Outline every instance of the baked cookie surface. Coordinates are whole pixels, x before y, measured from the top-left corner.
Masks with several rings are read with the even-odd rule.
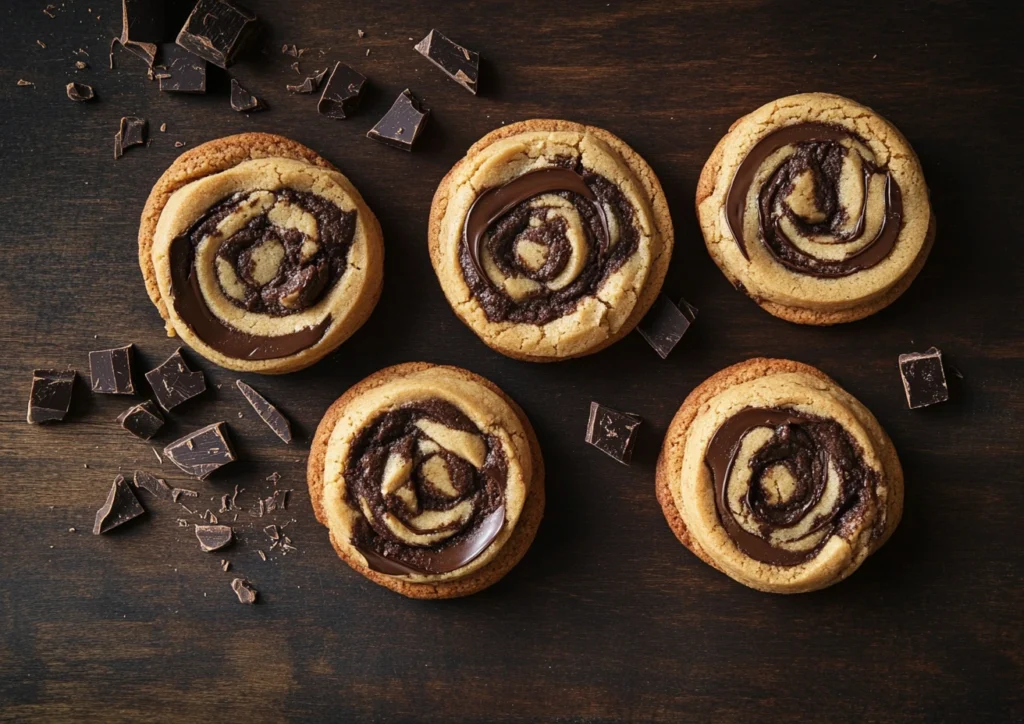
[[[522,558],[534,537],[544,510],[544,467],[539,445],[524,412],[492,383],[463,369],[422,363],[409,363],[383,369],[353,386],[328,409],[317,430],[310,453],[307,477],[316,516],[329,530],[334,549],[350,567],[375,582],[411,598],[451,598],[472,594],[497,582]]]
[[[728,367],[703,382],[686,398],[668,429],[657,466],[656,493],[668,523],[678,539],[701,559],[748,587],[768,592],[793,593],[822,589],[845,578],[886,541],[901,519],[904,475],[889,437],[867,409],[822,372],[808,365],[787,360],[757,358]]]
[[[624,336],[638,323],[659,293],[674,245],[672,223],[660,184],[648,164],[621,140],[603,129],[557,120],[529,120],[498,129],[479,140],[442,180],[432,202],[428,237],[431,260],[445,294],[454,311],[487,345],[508,356],[529,361],[552,361],[594,353]]]
[[[151,298],[166,321],[169,334],[177,334],[204,357],[228,369],[282,374],[309,366],[333,350],[365,322],[380,296],[383,271],[383,245],[379,223],[348,179],[312,151],[283,137],[266,134],[244,134],[210,141],[180,156],[156,183],[144,210],[139,236],[140,262]]]
[[[837,95],[810,93],[785,97],[769,103],[735,122],[713,151],[702,172],[696,195],[697,213],[708,250],[727,278],[773,315],[803,324],[833,324],[861,319],[887,306],[906,290],[925,262],[934,238],[935,223],[921,166],[910,144],[894,126],[867,107]]]

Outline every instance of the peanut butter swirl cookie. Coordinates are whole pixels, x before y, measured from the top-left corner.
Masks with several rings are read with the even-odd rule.
[[[456,314],[489,346],[511,357],[533,361],[552,361],[593,353],[629,333],[646,312],[661,288],[673,245],[673,231],[665,197],[651,167],[620,139],[601,129],[563,121],[533,119],[496,130],[477,142],[439,185],[431,210],[429,236],[430,257],[443,289]]]
[[[886,541],[902,516],[903,474],[891,441],[868,410],[823,373],[807,365],[786,360],[753,359],[722,370],[701,384],[687,397],[669,428],[658,463],[656,491],[666,517],[680,541],[706,562],[745,585],[768,592],[793,593],[822,589],[845,578]]]
[[[328,528],[335,550],[352,568],[381,585],[413,598],[447,598],[471,594],[496,582],[519,561],[534,538],[544,508],[543,463],[536,439],[525,414],[491,382],[459,368],[412,363],[382,370],[354,386],[329,408],[318,428],[309,460],[308,479],[316,516]]]
[[[242,134],[205,143],[178,158],[156,184],[147,203],[140,232],[140,261],[150,294],[167,323],[169,334],[177,334],[206,358],[230,369],[270,373],[290,372],[313,364],[350,336],[368,317],[381,293],[383,245],[378,222],[349,180],[310,150],[284,138],[263,134]]]

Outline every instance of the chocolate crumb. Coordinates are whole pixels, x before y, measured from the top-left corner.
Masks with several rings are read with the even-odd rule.
[[[47,47],[45,43],[42,41],[37,39],[36,42],[40,47],[44,49]]]
[[[359,38],[363,38],[365,36],[365,32],[361,29],[357,29],[357,35]]]
[[[280,533],[277,525],[272,524],[264,527],[264,533],[272,540],[276,541],[280,539]]]
[[[265,562],[267,560],[267,556],[266,555],[262,550],[258,550],[257,553],[261,559],[261,560]]]
[[[234,578],[230,586],[237,596],[240,603],[247,604],[254,604],[257,599],[258,591],[251,587],[248,581],[240,578]]]
[[[18,79],[17,84],[18,86],[22,87],[35,86],[35,83],[33,82],[22,79]]]
[[[69,82],[66,87],[66,92],[69,99],[76,102],[82,102],[92,100],[95,96],[94,90],[90,85],[74,82]]]
[[[227,559],[222,559],[221,562],[221,567],[224,572],[227,572],[230,568],[231,564],[230,561],[226,560]]]
[[[77,69],[82,70],[86,69],[88,68],[88,64],[84,61],[78,60],[74,64]]]
[[[215,524],[201,526],[196,524],[195,529],[195,533],[200,545],[201,550],[205,552],[212,552],[223,548],[231,542],[233,537],[233,532],[231,526],[219,525]]]
[[[159,130],[161,132],[166,132],[167,130],[167,123],[165,122],[160,125]]]

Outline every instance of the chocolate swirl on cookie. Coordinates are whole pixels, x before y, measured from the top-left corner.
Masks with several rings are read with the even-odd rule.
[[[606,178],[584,167],[578,159],[558,159],[559,165],[526,173],[503,185],[480,192],[466,216],[458,261],[470,289],[491,322],[509,322],[542,325],[572,312],[581,298],[594,295],[604,279],[617,270],[638,248],[639,235],[634,220],[635,210],[622,192]]]
[[[363,555],[371,569],[388,575],[443,574],[461,568],[479,556],[497,537],[505,523],[505,488],[508,471],[507,461],[499,441],[479,429],[457,407],[438,398],[404,404],[378,415],[355,438],[345,470],[347,504],[363,515],[353,532],[352,543]]]
[[[806,415],[789,409],[747,408],[722,423],[707,448],[705,461],[713,476],[717,514],[728,535],[745,554],[756,560],[778,566],[796,566],[814,557],[831,537],[852,528],[875,504],[877,473],[865,464],[860,448],[847,431],[836,421]]]
[[[758,216],[757,237],[775,260],[794,272],[824,278],[844,277],[877,265],[892,252],[901,229],[903,209],[901,189],[887,169],[876,165],[863,139],[840,126],[809,122],[780,128],[765,137],[752,148],[737,170],[726,198],[726,218],[743,258],[749,259],[744,219],[751,187],[755,187]]]

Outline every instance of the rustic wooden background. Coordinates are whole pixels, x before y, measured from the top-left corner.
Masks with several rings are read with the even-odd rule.
[[[265,21],[265,36],[231,71],[272,109],[245,117],[228,108],[226,73],[215,73],[206,97],[161,94],[135,58],[119,52],[116,71],[107,70],[107,41],[119,28],[118,0],[62,0],[46,16],[44,0],[15,0],[0,9],[0,603],[0,719],[94,720],[169,719],[663,720],[1002,721],[1024,719],[1024,455],[1024,327],[1020,251],[1023,67],[1016,46],[1024,13],[1007,3],[635,2],[248,2]],[[384,225],[387,253],[384,295],[369,323],[335,354],[308,371],[282,378],[246,377],[294,419],[303,441],[286,448],[257,420],[232,385],[237,375],[203,364],[214,391],[177,412],[158,444],[211,420],[228,420],[244,460],[200,488],[202,509],[237,483],[249,507],[275,470],[294,492],[288,512],[260,520],[241,515],[229,574],[176,521],[198,519],[176,506],[143,498],[151,515],[110,536],[91,536],[91,522],[117,471],[143,468],[186,486],[188,481],[113,423],[127,399],[79,393],[68,423],[38,428],[23,421],[32,368],[70,365],[86,373],[88,350],[135,342],[144,370],[174,349],[146,295],[136,263],[136,229],[148,188],[180,150],[246,129],[284,133],[320,151],[354,180]],[[677,248],[665,289],[698,305],[699,321],[667,361],[661,361],[637,334],[591,358],[546,367],[510,361],[486,349],[451,313],[430,268],[425,241],[428,207],[437,181],[475,139],[503,123],[536,117],[562,117],[599,125],[623,137],[651,163],[665,185],[677,230]],[[669,533],[653,493],[654,463],[663,432],[682,398],[712,371],[757,354],[790,357],[820,366],[869,406],[892,435],[906,470],[906,515],[893,540],[848,581],[817,594],[781,598],[747,590],[695,559]],[[411,602],[363,580],[335,557],[303,491],[307,440],[328,404],[348,386],[381,367],[411,359],[462,365],[497,382],[525,407],[539,433],[548,470],[546,517],[531,552],[505,580],[478,596],[451,602]],[[906,133],[922,159],[939,223],[938,241],[923,273],[902,300],[869,320],[830,329],[801,328],[772,318],[730,287],[705,253],[693,208],[694,185],[706,156],[733,119],[777,96],[811,90],[837,91],[875,107]],[[369,77],[372,87],[358,116],[339,123],[316,116],[316,97],[290,95],[283,87],[296,79],[281,43],[307,48],[303,71],[343,59]],[[905,409],[896,355],[937,345],[960,373],[950,403],[917,412]],[[590,400],[642,414],[645,421],[634,464],[623,467],[582,441]],[[433,110],[422,145],[411,155],[370,142],[364,134],[406,86]],[[450,82],[411,47],[435,26],[486,58],[479,98]],[[148,118],[151,142],[114,162],[111,142],[122,114]],[[289,521],[297,552],[260,561],[264,524]],[[241,607],[228,586],[239,573],[260,589],[260,605]],[[94,84],[99,101],[75,105],[64,96],[70,78]]]

